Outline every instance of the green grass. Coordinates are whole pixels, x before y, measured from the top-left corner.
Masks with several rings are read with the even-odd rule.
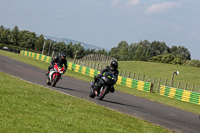
[[[66,95],[40,86],[23,81],[19,79],[6,74],[0,72],[0,113],[0,132],[5,133],[38,132],[76,132],[80,133],[83,132],[87,133],[92,132],[114,132],[112,133],[121,132],[141,132],[145,133],[147,132],[152,133],[159,132],[170,132],[170,131],[161,127],[153,125],[151,123],[114,111],[108,109],[85,100]]]
[[[144,75],[146,75],[146,79],[149,76],[153,77],[157,77],[157,81],[160,78],[162,78],[162,82],[161,82],[164,86],[165,80],[166,79],[168,79],[167,85],[169,85],[173,71],[179,71],[180,73],[180,75],[175,75],[174,80],[174,87],[177,87],[178,81],[180,81],[180,88],[185,88],[185,83],[188,83],[187,90],[191,90],[192,88],[192,84],[195,84],[195,91],[198,92],[200,91],[200,67],[195,67],[179,65],[166,64],[162,63],[147,62],[137,61],[120,61],[119,64],[119,69],[126,70],[133,73],[140,74],[141,74],[141,78]],[[153,82],[153,79],[151,79],[151,82]]]
[[[148,99],[152,101],[158,102],[163,104],[178,108],[198,114],[200,114],[200,107],[199,105],[185,102],[170,98],[163,96],[158,95],[160,94],[154,93],[148,93],[142,92],[137,90],[122,86],[116,85],[115,84],[115,88],[120,91],[123,92]],[[37,67],[42,69],[47,70],[47,68],[49,64],[32,58],[17,54],[4,51],[0,50],[0,54],[3,55],[7,56],[12,58],[26,63]],[[93,78],[89,77],[90,76],[83,75],[79,73],[75,73],[77,72],[67,70],[66,74],[65,75],[75,78],[83,80],[89,82],[93,80]],[[136,68],[139,69],[139,68],[140,67]],[[146,63],[145,61],[144,63]]]

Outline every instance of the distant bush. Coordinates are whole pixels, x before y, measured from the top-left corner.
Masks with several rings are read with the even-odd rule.
[[[200,67],[200,61],[198,60],[188,60],[188,61],[184,63],[184,65],[189,66]]]
[[[155,62],[164,63],[173,64],[177,64],[181,65],[185,63],[186,61],[186,60],[181,58],[181,57],[176,56],[172,54],[163,54],[165,55],[160,55],[152,57],[151,60],[151,61]]]

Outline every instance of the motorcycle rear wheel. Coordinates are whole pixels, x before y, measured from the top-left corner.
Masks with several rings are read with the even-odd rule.
[[[47,78],[47,85],[50,85],[51,84],[49,78]]]
[[[94,91],[92,87],[90,87],[90,91],[89,95],[92,99],[93,97],[94,99],[95,95]]]

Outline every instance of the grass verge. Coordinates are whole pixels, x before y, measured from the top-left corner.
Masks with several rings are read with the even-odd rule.
[[[0,133],[15,132],[68,132],[129,132],[153,132],[151,133],[158,132],[170,132],[170,131],[161,127],[153,125],[151,123],[114,111],[108,109],[85,100],[66,95],[34,84],[28,83],[19,79],[6,74],[0,72],[0,112]]]
[[[196,104],[189,103],[174,99],[162,96],[156,93],[148,93],[142,92],[137,90],[122,86],[116,85],[115,86],[116,90],[127,93],[144,98],[167,105],[174,107],[191,112],[198,114],[200,114],[200,106]],[[47,70],[47,68],[49,65],[48,63],[37,60],[32,58],[17,54],[4,51],[0,50],[0,54],[23,62],[37,67],[44,70]],[[68,70],[65,75],[82,80],[89,82],[93,80],[94,79],[88,76],[84,75],[83,75],[79,73],[73,72],[75,71],[70,71]]]

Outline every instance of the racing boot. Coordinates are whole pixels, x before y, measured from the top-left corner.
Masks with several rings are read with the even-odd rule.
[[[115,90],[113,86],[112,86],[110,90],[111,93],[114,93]]]

